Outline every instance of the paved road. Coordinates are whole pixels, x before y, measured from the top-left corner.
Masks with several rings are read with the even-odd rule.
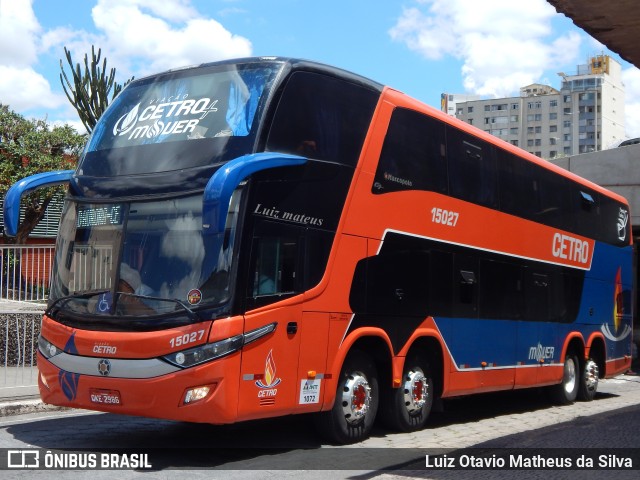
[[[640,418],[640,376],[623,376],[602,382],[595,401],[559,407],[551,405],[535,392],[515,392],[476,396],[446,402],[444,413],[434,413],[428,429],[410,434],[393,434],[375,429],[370,439],[355,446],[334,448],[319,441],[308,417],[298,416],[226,426],[199,425],[79,411],[55,412],[0,418],[0,447],[11,448],[37,447],[75,450],[87,447],[91,452],[109,452],[115,447],[136,452],[150,452],[153,472],[130,470],[117,472],[118,478],[176,478],[189,471],[189,476],[197,478],[254,478],[258,473],[261,478],[296,477],[303,471],[306,478],[444,478],[496,478],[496,471],[451,472],[424,468],[425,448],[437,454],[467,447],[496,448],[587,447],[599,449],[624,445],[629,440],[636,449],[640,448],[639,435],[627,436],[637,427],[626,423],[626,418]],[[114,472],[98,471],[91,474],[91,479],[112,478]],[[592,478],[602,478],[603,471],[574,472],[555,478],[567,478],[572,474],[600,474]],[[17,471],[5,478],[27,478],[26,473]],[[617,479],[626,472],[607,472],[608,478]],[[78,472],[62,472],[62,478],[77,478]],[[49,474],[45,471],[34,471],[28,477]],[[514,472],[507,471],[502,478],[513,478]],[[535,472],[515,472],[519,474],[533,475]],[[337,469],[330,472],[319,470],[329,468]],[[383,470],[394,467],[393,473]]]

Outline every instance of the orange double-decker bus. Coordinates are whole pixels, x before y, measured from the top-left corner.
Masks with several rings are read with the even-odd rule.
[[[30,177],[15,186],[5,200],[6,233],[14,231],[21,194],[40,186],[68,182],[47,309],[43,319],[38,356],[40,394],[46,403],[126,414],[217,424],[302,413],[315,413],[320,430],[333,441],[344,444],[366,438],[377,418],[396,431],[422,429],[436,400],[481,392],[545,386],[559,403],[593,399],[600,379],[626,370],[631,362],[632,247],[628,205],[625,199],[390,88],[342,70],[307,61],[274,57],[233,60],[170,71],[131,82],[110,106],[96,126],[76,170]]]

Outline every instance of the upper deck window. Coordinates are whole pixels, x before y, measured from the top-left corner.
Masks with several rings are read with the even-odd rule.
[[[379,95],[379,93],[362,86],[326,75],[307,72],[295,72],[288,81],[277,108],[267,141],[267,150],[301,155],[316,159],[335,161],[345,165],[356,166]]]

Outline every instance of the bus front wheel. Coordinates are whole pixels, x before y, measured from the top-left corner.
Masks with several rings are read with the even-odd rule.
[[[353,351],[347,357],[342,368],[338,383],[335,401],[331,410],[317,414],[315,418],[316,426],[321,434],[330,441],[341,444],[360,442],[368,437],[374,424],[379,402],[379,389],[375,364],[369,356],[359,351]]]
[[[385,393],[383,405],[381,411],[382,419],[387,426],[395,430],[406,432],[419,430],[423,428],[430,414],[433,403],[433,381],[428,364],[420,355],[411,355],[406,359],[400,388],[388,389]]]

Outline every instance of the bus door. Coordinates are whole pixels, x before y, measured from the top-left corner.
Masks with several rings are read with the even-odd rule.
[[[297,401],[298,363],[301,336],[299,330],[302,317],[302,301],[296,301],[295,296],[300,297],[301,257],[301,237],[299,228],[280,223],[260,220],[256,222],[251,242],[251,250],[247,280],[246,304],[248,312],[245,316],[245,333],[275,323],[276,327],[272,333],[243,346],[238,411],[239,420],[291,413]]]

